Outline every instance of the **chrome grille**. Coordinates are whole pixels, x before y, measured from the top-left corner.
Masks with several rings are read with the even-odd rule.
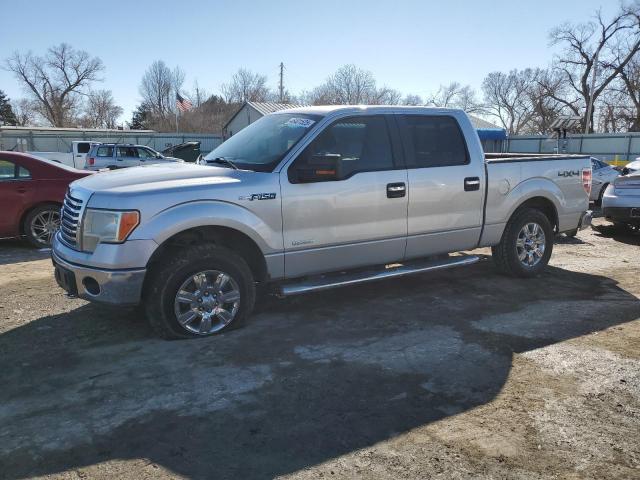
[[[77,249],[78,245],[79,224],[81,219],[82,200],[72,197],[69,192],[66,193],[61,212],[60,235],[62,242],[72,248]]]

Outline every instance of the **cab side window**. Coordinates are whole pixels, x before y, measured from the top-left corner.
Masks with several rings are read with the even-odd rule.
[[[6,160],[0,160],[0,181],[7,180],[13,180],[15,177],[15,173],[16,167],[14,163]]]
[[[404,115],[399,117],[401,128],[401,133],[403,137],[403,142],[407,150],[407,162],[409,168],[419,168],[464,165],[470,163],[465,140],[457,122],[453,117],[444,116]]]
[[[389,170],[394,168],[394,164],[390,140],[385,118],[381,116],[369,116],[365,117],[352,117],[337,121],[326,128],[319,135],[303,152],[294,163],[289,173],[290,180],[292,177],[291,170],[309,168],[313,163],[315,158],[324,157],[333,157],[337,162],[338,171],[334,180],[343,180],[357,173],[370,171]]]
[[[90,150],[91,144],[87,142],[82,142],[84,143],[78,143],[77,145],[77,149],[78,153],[83,154],[85,154],[89,152]]]
[[[151,150],[144,148],[136,148],[139,157],[142,158],[146,159],[150,158],[154,158],[157,156]]]
[[[31,178],[31,174],[29,170],[24,167],[20,166],[18,168],[18,173],[17,177],[21,179]]]

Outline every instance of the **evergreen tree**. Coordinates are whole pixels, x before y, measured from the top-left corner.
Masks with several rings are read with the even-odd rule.
[[[129,123],[129,128],[135,130],[143,130],[149,128],[149,123],[151,119],[151,113],[147,106],[143,103],[136,108],[137,109],[133,112],[132,119]]]
[[[17,125],[17,120],[14,113],[8,98],[2,90],[0,90],[0,125],[8,125],[13,126]]]

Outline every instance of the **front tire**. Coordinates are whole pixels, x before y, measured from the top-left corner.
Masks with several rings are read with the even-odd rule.
[[[46,248],[50,247],[55,234],[60,227],[60,206],[55,204],[44,204],[33,209],[25,218],[23,226],[23,232],[28,242],[33,246],[37,248]]]
[[[492,248],[493,259],[500,271],[509,275],[517,277],[532,277],[538,275],[548,263],[553,249],[553,228],[547,216],[539,210],[531,208],[523,208],[515,213],[507,224],[500,243]]]
[[[255,302],[255,287],[253,275],[245,260],[232,250],[212,244],[208,244],[170,250],[166,257],[149,270],[148,282],[144,291],[144,302],[147,319],[156,333],[165,339],[193,338],[210,336],[232,328],[238,328],[250,314]]]

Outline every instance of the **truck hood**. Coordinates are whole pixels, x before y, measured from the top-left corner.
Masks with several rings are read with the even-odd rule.
[[[153,190],[181,189],[190,186],[201,186],[239,182],[242,175],[250,175],[254,172],[244,171],[237,171],[227,168],[219,167],[203,166],[187,163],[178,162],[148,165],[97,173],[72,183],[74,188],[80,188],[89,192],[132,193]]]

